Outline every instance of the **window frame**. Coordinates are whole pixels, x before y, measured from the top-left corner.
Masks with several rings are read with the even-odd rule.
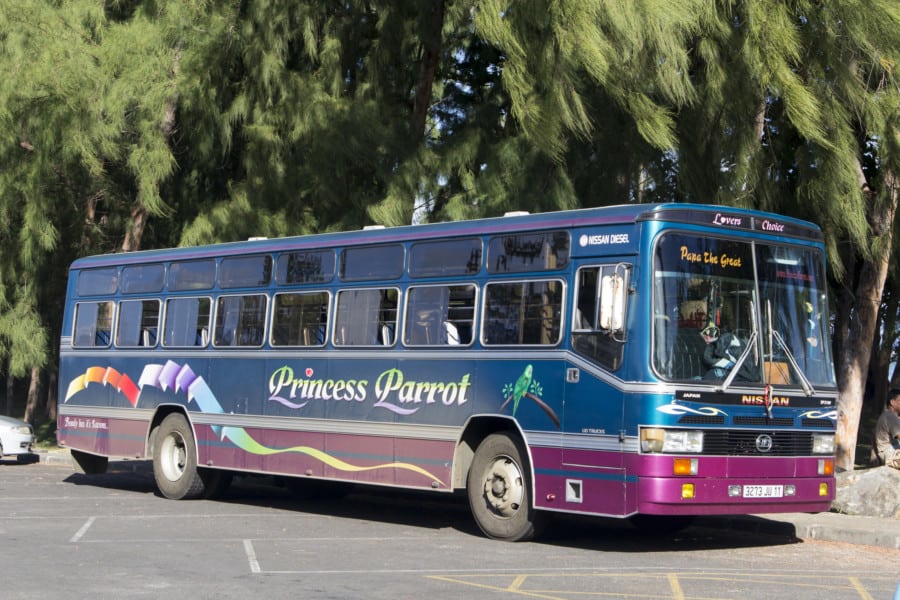
[[[76,302],[73,320],[73,325],[71,342],[73,347],[80,348],[99,348],[103,349],[110,348],[113,342],[113,333],[116,329],[116,303],[110,299],[105,300],[93,300]],[[90,336],[93,343],[85,344],[78,343],[79,335],[79,318],[81,311],[81,307],[89,305],[97,307],[90,330]],[[106,305],[110,308],[108,317],[109,325],[109,329],[101,329],[97,327],[101,321],[101,305]],[[105,344],[97,343],[98,337],[105,330],[107,339]]]
[[[323,347],[328,343],[331,332],[333,318],[332,305],[334,298],[334,294],[329,289],[321,289],[317,290],[288,290],[277,292],[272,296],[271,303],[270,328],[268,341],[270,346],[274,348],[319,348]],[[275,344],[276,321],[275,323],[278,312],[277,299],[281,296],[288,296],[301,296],[324,295],[325,302],[324,306],[326,318],[324,336],[321,343],[309,344]],[[301,318],[301,327],[306,327]]]
[[[166,290],[170,292],[182,292],[195,293],[203,291],[209,291],[214,289],[217,281],[218,271],[218,265],[215,258],[201,258],[195,259],[174,260],[169,262],[166,275]],[[181,265],[187,265],[194,263],[212,263],[213,271],[210,284],[202,287],[174,287],[173,284],[179,280],[173,280],[173,267],[177,275]]]
[[[209,345],[216,349],[236,349],[259,348],[263,347],[267,341],[269,294],[262,292],[220,294],[215,299]],[[225,313],[226,320],[230,311],[224,310],[221,303],[231,298],[263,298],[259,323],[262,327],[258,337],[258,344],[241,344],[241,335],[248,327],[242,327],[242,319],[246,312],[243,301],[238,307],[237,314],[238,320],[232,332],[233,342],[228,344],[220,343],[219,336],[225,328],[225,324],[220,328],[219,324],[220,313]]]
[[[117,313],[118,317],[116,321],[115,332],[115,346],[118,348],[154,348],[160,345],[160,326],[162,314],[162,302],[160,298],[156,297],[152,298],[131,298],[123,299],[118,302]],[[124,321],[122,317],[123,313],[122,304],[141,303],[141,318],[139,324],[139,343],[135,345],[120,343],[120,333],[122,325]],[[156,317],[156,333],[152,343],[148,344],[142,343],[144,339],[144,332],[148,331],[143,321],[144,314],[142,305],[146,302],[155,302],[157,306]]]
[[[339,290],[334,294],[333,323],[331,334],[331,343],[336,348],[380,348],[384,349],[396,347],[399,339],[398,330],[401,318],[401,308],[404,301],[403,290],[398,286],[384,286],[380,287],[347,287]],[[346,293],[356,293],[374,291],[383,292],[394,291],[396,295],[396,304],[394,308],[394,319],[391,339],[391,343],[385,344],[383,340],[368,344],[362,344],[346,343],[337,339],[341,328],[344,324],[341,320],[343,313],[340,309],[341,296]],[[375,334],[376,340],[383,335],[383,328],[389,324],[378,321]],[[383,309],[379,304],[378,310],[380,315]]]
[[[209,295],[179,295],[166,297],[163,306],[163,315],[162,320],[163,334],[159,342],[160,346],[164,348],[191,349],[204,349],[210,346],[211,342],[211,330],[214,308],[213,296]],[[201,344],[184,345],[172,344],[166,343],[170,312],[170,303],[175,302],[189,300],[196,300],[198,301],[206,299],[209,303],[209,308],[206,326],[202,327],[198,320],[197,324],[198,326],[197,334],[201,336]],[[204,341],[203,334],[204,328],[206,335]]]
[[[449,277],[473,277],[478,275],[483,268],[485,255],[485,243],[483,238],[478,236],[467,236],[463,237],[447,238],[435,240],[421,240],[411,243],[407,252],[408,260],[407,271],[410,278],[420,280]],[[414,264],[415,258],[418,254],[417,249],[426,253],[425,247],[434,248],[433,253],[442,244],[455,244],[469,243],[471,249],[475,249],[476,244],[479,257],[477,268],[473,271],[448,271],[437,273],[424,273],[416,268],[419,266]]]
[[[539,278],[492,279],[484,284],[482,295],[479,342],[483,347],[534,348],[542,348],[559,347],[562,343],[565,336],[565,325],[567,317],[566,302],[568,289],[567,280],[562,277],[543,277]],[[559,316],[557,322],[558,331],[556,340],[548,343],[495,343],[487,340],[487,332],[489,325],[493,320],[489,318],[488,306],[489,294],[489,289],[493,286],[523,284],[558,283],[561,287],[559,294]]]
[[[115,294],[119,287],[121,275],[117,266],[111,267],[97,267],[81,269],[78,273],[76,284],[76,292],[79,297],[86,297],[109,296]],[[102,289],[98,289],[89,285],[88,279],[93,276],[98,276],[104,272],[111,273],[114,275],[111,279],[107,276],[106,280],[111,284],[106,288]],[[81,280],[84,279],[84,284]]]
[[[285,250],[279,253],[275,259],[273,279],[278,288],[309,285],[316,286],[326,285],[334,281],[337,274],[337,249],[328,247],[319,249],[297,249]],[[290,256],[298,254],[313,254],[330,255],[331,270],[328,277],[314,280],[296,281],[283,281],[280,276],[282,260],[288,260]],[[285,275],[287,275],[287,267],[285,267]]]
[[[217,269],[216,276],[216,282],[220,290],[227,290],[264,288],[269,286],[273,279],[273,271],[275,262],[271,254],[265,253],[260,253],[256,254],[236,255],[225,256],[220,259]],[[263,272],[259,275],[266,275],[264,280],[257,279],[255,282],[241,281],[235,283],[231,281],[223,281],[223,276],[228,270],[225,264],[234,263],[240,263],[251,264],[251,261],[262,259]],[[239,271],[240,267],[234,270]]]
[[[472,282],[450,282],[439,284],[427,284],[411,285],[406,288],[404,295],[403,325],[400,339],[404,347],[413,348],[443,348],[450,347],[467,348],[473,346],[478,336],[478,312],[480,287]],[[446,313],[441,320],[442,324],[447,323],[461,322],[460,319],[450,319],[451,310],[450,301],[452,296],[449,290],[453,287],[468,288],[473,289],[473,302],[471,308],[472,312],[470,324],[471,330],[471,336],[467,343],[459,342],[455,344],[445,341],[440,341],[432,343],[411,343],[409,335],[412,311],[410,309],[410,302],[415,290],[444,288],[448,290]]]
[[[394,281],[403,277],[406,272],[406,266],[407,248],[403,243],[397,242],[390,243],[357,245],[351,245],[341,248],[337,261],[337,274],[339,281],[349,283],[376,283],[380,281]],[[346,270],[348,253],[352,254],[370,252],[377,249],[389,249],[400,249],[400,262],[396,271],[384,272],[357,277],[347,277]],[[378,256],[368,257],[369,262],[379,260]]]
[[[136,294],[160,294],[165,287],[167,279],[167,268],[165,263],[159,262],[154,263],[147,263],[129,264],[123,266],[120,275],[120,285],[121,293],[129,295]],[[161,268],[161,276],[158,286],[145,286],[135,290],[129,287],[127,273],[135,271],[146,270],[148,271],[155,267]]]

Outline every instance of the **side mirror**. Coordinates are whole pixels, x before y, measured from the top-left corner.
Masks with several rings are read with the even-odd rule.
[[[615,274],[602,276],[600,290],[600,316],[599,325],[601,329],[611,331],[615,333],[620,332],[624,329],[625,305],[625,278],[618,270]]]

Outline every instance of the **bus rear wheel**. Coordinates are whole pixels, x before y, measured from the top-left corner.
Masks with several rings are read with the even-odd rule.
[[[467,492],[471,511],[481,531],[490,538],[508,541],[521,541],[531,539],[537,532],[539,513],[532,508],[530,484],[524,459],[526,454],[518,441],[506,433],[495,433],[485,438],[477,448],[467,477]]]
[[[223,471],[198,468],[196,445],[192,428],[184,416],[178,413],[173,413],[164,418],[154,436],[153,453],[153,468],[155,481],[161,494],[170,499],[208,498],[221,494],[231,482],[231,474]]]

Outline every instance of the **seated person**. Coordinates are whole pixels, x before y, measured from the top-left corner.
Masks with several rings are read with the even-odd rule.
[[[713,324],[709,324],[700,332],[707,344],[703,357],[705,363],[711,367],[704,376],[704,379],[725,379],[732,367],[736,364],[746,348],[747,341],[730,332],[720,333],[719,328]],[[742,363],[737,378],[750,381],[758,381],[759,377],[756,367],[752,363],[750,356]]]
[[[894,388],[887,393],[886,405],[876,424],[875,431],[874,452],[879,464],[900,469],[900,389]]]

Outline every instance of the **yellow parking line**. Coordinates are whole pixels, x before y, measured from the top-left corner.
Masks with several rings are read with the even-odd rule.
[[[675,600],[684,600],[685,597],[679,581],[678,577],[676,573],[669,573],[667,577]]]
[[[863,600],[873,600],[872,596],[868,592],[858,579],[855,577],[849,577],[850,582],[859,594]]]
[[[447,576],[438,576],[432,575],[427,578],[437,580],[460,584],[477,588],[501,592],[506,591],[510,591],[519,595],[536,598],[540,598],[544,600],[567,600],[563,597],[546,595],[542,593],[538,593],[515,589],[511,589],[513,585],[517,585],[515,581],[506,588],[486,584],[482,584]],[[526,576],[520,576],[515,579],[517,580],[520,577],[528,577]]]
[[[510,585],[507,589],[510,591],[518,591],[524,583],[527,578],[527,575],[518,575]]]

